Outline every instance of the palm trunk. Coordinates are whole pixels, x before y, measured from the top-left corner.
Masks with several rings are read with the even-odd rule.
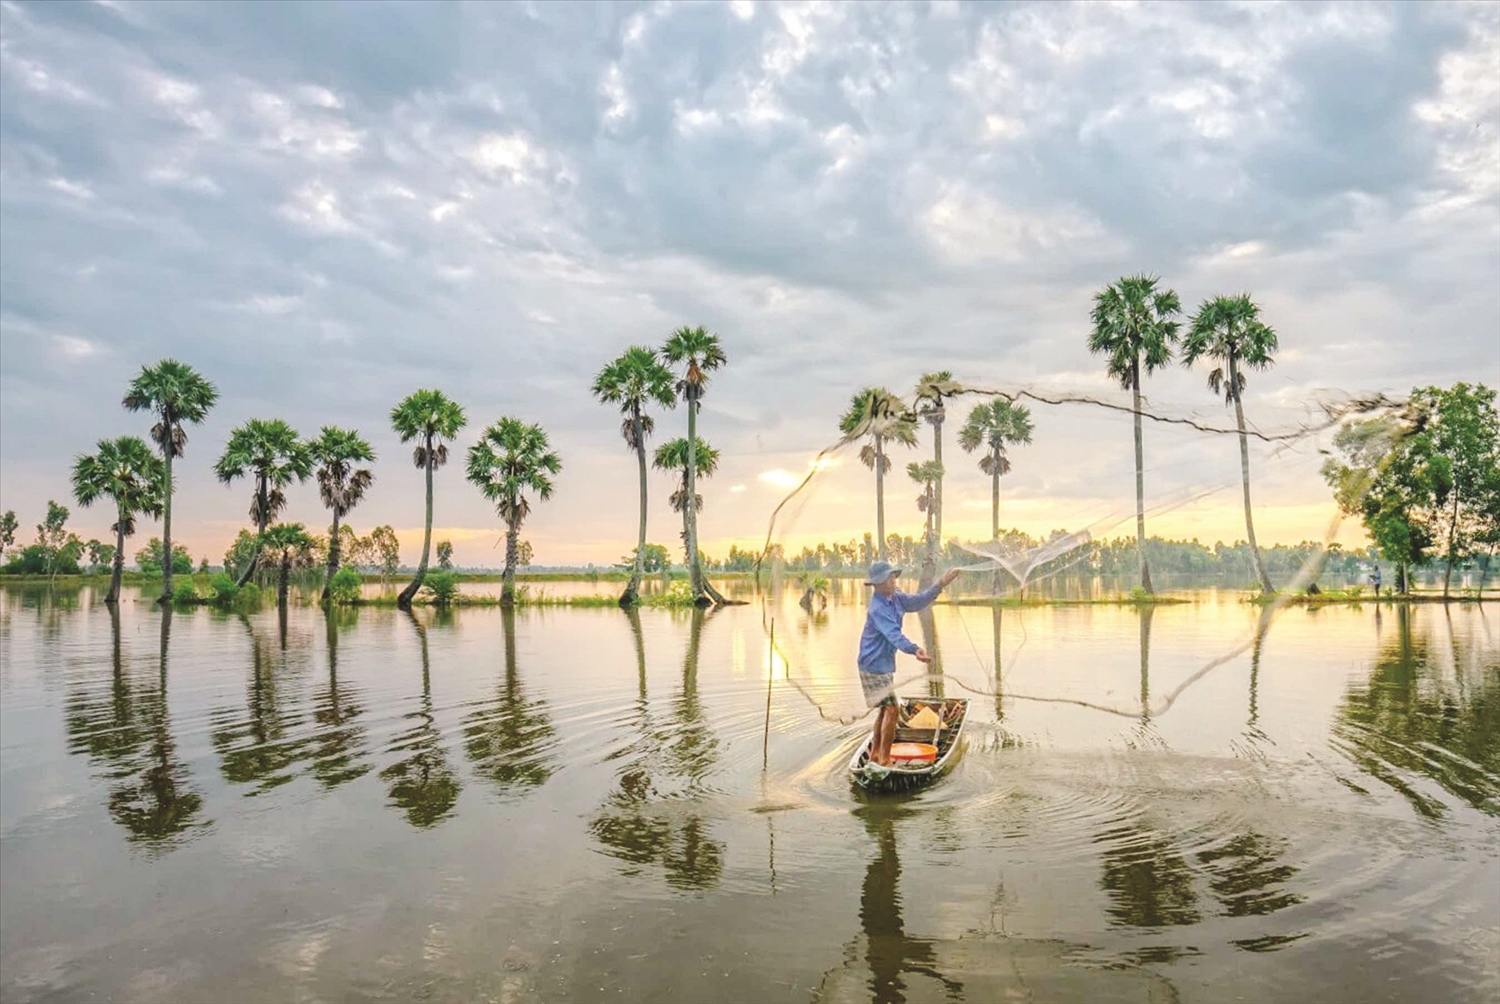
[[[1448,539],[1447,558],[1443,589],[1443,597],[1446,603],[1450,594],[1450,582],[1455,560],[1456,542],[1456,529],[1458,517],[1460,500],[1458,488],[1455,484],[1453,491],[1453,502]]]
[[[936,543],[940,548],[943,543],[942,527],[943,497],[943,476],[939,475],[935,487],[935,506],[933,518]],[[940,471],[942,469],[942,431],[943,419],[940,415],[934,425],[934,459]]]
[[[1248,443],[1234,360],[1231,355],[1227,366],[1236,414],[1241,458],[1244,505],[1248,541],[1255,569],[1264,594],[1275,592],[1259,555],[1253,524],[1250,489]]]
[[[333,512],[333,520],[331,530],[327,568],[324,586],[320,597],[324,601],[329,601],[331,582],[339,567],[340,555],[339,516],[336,507]]]
[[[426,486],[426,509],[423,546],[417,570],[413,580],[398,596],[398,608],[409,609],[413,599],[422,585],[429,561],[433,516],[433,435],[428,433],[425,440],[426,450],[425,476]]]
[[[1140,695],[1141,715],[1143,720],[1149,720],[1149,659],[1151,622],[1154,615],[1154,606],[1144,605],[1138,608],[1140,616]]]
[[[1001,457],[1000,449],[998,447],[993,450],[991,458],[992,464],[992,540],[998,544],[999,534],[1000,469]],[[992,591],[998,597],[1001,586],[1001,576],[997,569],[992,575]]]
[[[1003,697],[1002,650],[1002,612],[999,605],[994,605],[992,610],[993,673],[995,682],[995,709],[997,722],[1003,722],[1004,716]]]
[[[637,603],[639,586],[643,573],[643,556],[647,535],[648,500],[647,463],[641,417],[639,408],[632,406],[632,432],[636,447],[639,472],[639,517],[638,538],[631,578],[619,602],[622,607],[632,606]]]
[[[173,554],[171,530],[172,480],[172,451],[169,447],[164,450],[165,473],[163,519],[163,590],[158,602],[162,604],[169,604],[172,594]],[[170,428],[167,442],[171,443]]]
[[[1137,544],[1141,587],[1148,595],[1153,592],[1145,550],[1143,462],[1142,418],[1139,385],[1139,363],[1138,359],[1132,363],[1132,379],[1137,521]]]
[[[291,561],[291,554],[289,549],[283,549],[279,570],[278,587],[278,606],[284,609],[287,605],[288,591],[288,583]]]
[[[514,603],[515,585],[515,570],[518,552],[518,525],[515,519],[507,520],[506,549],[506,558],[503,578],[502,595],[501,601],[503,605],[509,607]]]
[[[1402,595],[1407,595],[1409,591],[1409,579],[1407,569],[1407,564],[1404,560],[1398,563],[1398,576],[1397,591]]]
[[[877,496],[877,555],[880,560],[888,560],[888,551],[885,527],[883,496],[884,469],[885,465],[883,449],[883,436],[875,435],[875,465]]]
[[[267,524],[267,484],[266,477],[263,473],[258,476],[257,492],[258,506],[257,529],[257,547],[245,569],[242,573],[237,583],[237,587],[243,587],[253,576],[258,566],[262,544]]]
[[[123,572],[124,556],[124,542],[125,538],[124,527],[126,514],[122,511],[118,513],[119,521],[116,526],[117,540],[116,550],[112,564],[111,584],[105,598],[105,603],[113,608],[118,603]]]
[[[688,389],[688,437],[687,466],[685,474],[686,491],[685,510],[686,545],[691,589],[696,600],[703,600],[705,596],[702,570],[700,564],[698,550],[696,510],[696,424],[697,402],[693,388]]]

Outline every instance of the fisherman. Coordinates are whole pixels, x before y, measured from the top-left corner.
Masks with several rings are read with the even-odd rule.
[[[895,655],[898,650],[914,656],[922,663],[931,662],[928,652],[904,636],[901,625],[905,613],[924,610],[959,573],[957,569],[950,570],[928,589],[914,595],[899,592],[895,586],[901,570],[880,559],[871,565],[865,583],[873,588],[858,653],[858,670],[867,706],[877,709],[870,760],[878,766],[888,767],[899,714],[894,687]]]
[[[1375,594],[1378,599],[1382,585],[1382,578],[1381,569],[1378,563],[1374,565],[1371,578],[1373,585]]]

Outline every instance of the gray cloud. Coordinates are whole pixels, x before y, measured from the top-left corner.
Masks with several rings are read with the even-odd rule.
[[[709,396],[708,433],[726,452],[721,481],[750,487],[711,499],[711,535],[755,534],[775,496],[755,476],[821,447],[852,388],[875,381],[905,388],[920,371],[944,364],[977,381],[1060,380],[1103,388],[1082,343],[1090,292],[1124,271],[1161,271],[1190,305],[1215,292],[1251,288],[1283,335],[1283,362],[1252,385],[1263,422],[1293,421],[1312,386],[1381,387],[1500,374],[1500,89],[1500,17],[1484,6],[943,4],[723,5],[0,4],[0,487],[5,505],[31,513],[62,492],[69,457],[130,425],[117,400],[138,365],[171,353],[218,380],[224,401],[190,446],[184,523],[199,549],[217,548],[244,506],[206,474],[227,429],[251,415],[283,415],[307,433],[328,422],[365,428],[382,452],[379,487],[355,520],[416,525],[415,482],[384,415],[412,387],[438,384],[468,405],[474,428],[504,412],[544,421],[569,459],[561,493],[533,521],[541,557],[580,558],[570,540],[627,537],[597,502],[632,476],[608,415],[585,392],[594,369],[626,344],[655,341],[680,323],[704,323],[723,334],[732,360]],[[1079,450],[1081,438],[1114,435],[1117,423],[1050,409],[1030,468],[1018,463],[1014,497],[1123,498],[1128,453]],[[1220,443],[1161,434],[1162,490],[1184,485],[1228,455]],[[445,473],[439,523],[487,527],[494,520],[453,469]],[[1195,373],[1157,377],[1150,392],[1162,406],[1220,416]],[[1282,502],[1322,498],[1316,478],[1286,476]],[[840,470],[828,490],[857,498],[863,482]],[[322,522],[310,489],[292,515]],[[658,513],[652,535],[669,539],[671,519]]]

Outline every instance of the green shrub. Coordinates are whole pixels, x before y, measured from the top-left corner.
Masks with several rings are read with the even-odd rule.
[[[331,601],[336,604],[346,605],[354,603],[360,598],[362,583],[362,579],[358,572],[346,565],[338,570],[328,584]]]
[[[249,582],[239,589],[234,599],[235,606],[242,609],[254,609],[259,607],[261,599],[261,589],[253,582]]]
[[[194,583],[190,580],[184,579],[177,584],[173,592],[172,601],[176,604],[190,605],[196,603],[199,597]]]
[[[1363,586],[1352,585],[1345,588],[1345,592],[1349,599],[1357,599],[1363,594]]]
[[[458,591],[458,579],[454,572],[440,570],[428,572],[424,579],[422,589],[431,596],[433,602],[436,606],[445,607],[451,604]]]
[[[221,572],[214,575],[209,582],[210,601],[218,606],[227,607],[233,604],[239,591],[234,578],[226,572]]]

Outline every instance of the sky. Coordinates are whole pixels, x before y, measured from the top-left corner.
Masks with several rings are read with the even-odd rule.
[[[721,337],[729,364],[712,376],[699,427],[723,458],[704,491],[701,537],[709,554],[761,544],[771,510],[829,442],[851,393],[869,384],[907,393],[921,372],[946,368],[967,385],[1124,397],[1086,346],[1092,294],[1125,273],[1154,272],[1192,309],[1213,294],[1250,292],[1281,341],[1274,368],[1248,377],[1246,417],[1267,432],[1297,428],[1328,397],[1474,379],[1500,385],[1500,4],[727,4],[0,3],[0,507],[17,510],[26,540],[50,498],[67,501],[70,464],[102,438],[149,431],[119,400],[142,365],[170,355],[215,382],[221,399],[179,462],[173,537],[216,562],[247,518],[248,485],[220,486],[210,471],[232,427],[252,417],[282,418],[310,437],[325,423],[362,430],[378,452],[374,487],[350,518],[357,529],[393,525],[411,562],[422,544],[422,477],[389,425],[390,408],[413,389],[438,386],[467,409],[454,460],[436,474],[436,538],[452,540],[459,565],[499,565],[499,518],[462,475],[461,451],[502,414],[542,423],[563,460],[553,499],[536,505],[523,532],[541,565],[618,561],[635,543],[636,469],[613,412],[588,394],[596,370],[631,344],[659,345],[675,327],[704,325]],[[1002,523],[1035,533],[1089,526],[1128,534],[1134,487],[1130,418],[1084,405],[1032,406],[1035,435],[1002,483]],[[1235,439],[1146,424],[1148,532],[1228,542],[1245,536]],[[1334,509],[1317,471],[1328,436],[1251,449],[1258,537],[1263,544],[1322,538]],[[821,474],[782,543],[853,538],[874,527],[873,475],[845,456]],[[949,407],[946,535],[988,538],[991,484],[954,440],[971,398]],[[1145,385],[1151,409],[1217,423],[1233,421],[1198,370],[1172,365]],[[915,487],[898,466],[887,488],[888,530],[920,535]],[[676,543],[668,477],[653,473],[650,540]],[[327,527],[313,483],[293,489],[285,518]],[[106,539],[111,515],[74,506],[73,528]],[[686,431],[682,410],[659,414],[657,440]],[[147,521],[130,550],[160,529]]]

